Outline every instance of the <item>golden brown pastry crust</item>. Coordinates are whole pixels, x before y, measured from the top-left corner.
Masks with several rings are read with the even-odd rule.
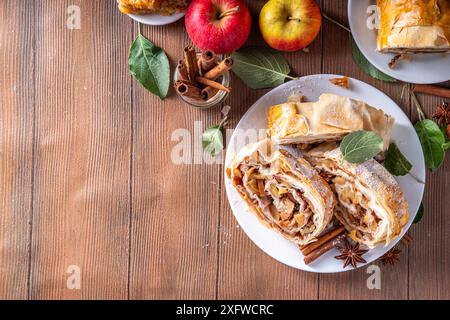
[[[422,52],[450,52],[450,1],[446,0],[377,0],[380,16],[380,27],[378,31],[377,44],[377,49],[382,52],[393,52],[398,53],[409,52],[413,53]]]
[[[339,148],[336,143],[325,143],[311,150],[306,156],[310,163],[318,170],[330,176],[330,183],[337,194],[338,203],[335,215],[346,228],[353,239],[370,247],[374,247],[378,242],[388,244],[401,233],[402,229],[408,222],[408,204],[399,186],[391,174],[379,163],[372,159],[360,164],[352,164],[344,160]],[[369,210],[375,213],[374,217]],[[351,210],[353,205],[356,210]],[[350,211],[357,215],[352,215]]]
[[[252,144],[243,148],[228,169],[229,177],[239,194],[246,202],[251,210],[264,225],[279,232],[283,236],[299,245],[303,245],[315,241],[332,219],[336,200],[330,186],[306,160],[302,158],[296,159],[290,154],[283,150],[270,150],[270,140],[263,140],[258,143]],[[254,182],[255,179],[260,181]]]
[[[117,0],[119,7],[120,11],[125,14],[150,14],[171,15],[177,13],[182,12],[186,10],[190,0]]]
[[[290,102],[274,106],[269,109],[268,116],[268,135],[276,139],[279,144],[309,144],[327,141],[336,141],[340,140],[347,134],[354,131],[363,130],[373,131],[383,137],[385,150],[389,145],[392,127],[394,122],[394,118],[385,114],[382,110],[375,109],[363,102],[351,99],[347,97],[326,93],[320,96],[318,101],[313,103],[300,103]]]

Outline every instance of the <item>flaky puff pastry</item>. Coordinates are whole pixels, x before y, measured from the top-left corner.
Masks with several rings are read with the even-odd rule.
[[[120,11],[125,14],[150,14],[171,15],[177,13],[182,12],[186,10],[190,1],[188,0],[117,0],[119,7]]]
[[[362,130],[373,131],[382,137],[384,141],[384,146],[386,150],[389,145],[394,118],[385,114],[382,110],[375,109],[363,102],[351,99],[347,97],[328,93],[320,95],[318,102],[305,103],[289,102],[271,107],[268,112],[268,135],[276,139],[279,144],[309,144],[327,141],[339,141],[347,134],[354,131]]]
[[[377,49],[382,52],[393,52],[398,53],[409,52],[413,53],[424,52],[450,52],[450,0],[377,0],[380,17],[380,27],[378,31],[377,44]]]
[[[284,150],[271,150],[270,141],[266,139],[254,144],[247,145],[240,151],[227,171],[229,177],[240,195],[246,202],[251,210],[265,226],[277,231],[283,236],[299,245],[303,245],[315,241],[325,228],[332,218],[336,200],[334,195],[329,185],[305,159],[295,157]]]
[[[380,164],[372,159],[360,164],[353,164],[344,160],[341,152],[336,143],[325,143],[308,152],[305,156],[308,160],[323,176],[327,176],[330,184],[337,196],[338,203],[336,208],[335,215],[348,231],[352,239],[371,248],[380,243],[387,245],[400,234],[403,228],[408,223],[408,204],[399,186],[391,174]]]

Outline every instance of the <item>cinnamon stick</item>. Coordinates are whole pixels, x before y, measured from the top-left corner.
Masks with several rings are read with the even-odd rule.
[[[204,74],[216,66],[217,62],[216,59],[216,55],[211,50],[207,50],[202,53],[202,54],[198,60],[198,63],[201,74]]]
[[[191,45],[190,45],[185,47],[184,52],[184,60],[187,68],[188,76],[188,77],[191,82],[195,82],[195,78],[199,75],[199,71],[196,52],[193,46]]]
[[[185,64],[183,60],[180,60],[177,66],[178,72],[178,78],[182,80],[189,80],[188,72]]]
[[[300,248],[304,256],[308,255],[310,253],[331,239],[335,238],[337,236],[343,232],[344,232],[345,228],[342,226],[330,231],[327,233],[319,237],[317,241],[309,244]]]
[[[221,90],[228,92],[230,92],[230,88],[228,88],[217,82],[203,77],[198,76],[198,77],[195,78],[195,81],[204,85],[209,86],[210,86],[216,89]]]
[[[213,97],[217,94],[219,90],[210,86],[206,86],[201,92],[203,99],[206,101]]]
[[[332,249],[342,241],[346,236],[346,234],[341,234],[334,238],[332,239],[327,242],[326,242],[321,246],[316,249],[304,257],[304,263],[306,264],[310,264],[324,254]]]
[[[178,94],[194,99],[202,99],[201,90],[193,84],[187,81],[177,80],[175,83],[175,88]]]
[[[402,237],[401,241],[404,245],[408,245],[413,239],[412,237],[407,234],[406,234]]]
[[[447,88],[434,85],[416,84],[414,84],[412,90],[417,93],[422,93],[446,98],[450,98],[450,88]]]
[[[234,63],[232,58],[225,58],[216,66],[203,75],[203,77],[211,80],[215,80],[222,75],[232,68],[233,64]]]

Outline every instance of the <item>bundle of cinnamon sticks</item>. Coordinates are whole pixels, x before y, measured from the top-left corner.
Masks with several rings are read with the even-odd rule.
[[[184,52],[184,59],[180,60],[177,66],[178,75],[178,79],[175,83],[175,88],[178,94],[194,99],[207,101],[216,95],[220,91],[230,92],[230,88],[223,85],[220,81],[221,77],[233,67],[233,60],[228,57],[219,62],[216,55],[212,51],[207,50],[198,55],[197,54],[193,46],[190,45],[185,47]]]
[[[299,248],[304,256],[304,260],[305,264],[310,264],[321,256],[325,253],[329,251],[338,245],[343,241],[346,236],[346,232],[344,227],[340,226],[320,236],[317,241],[301,247]]]

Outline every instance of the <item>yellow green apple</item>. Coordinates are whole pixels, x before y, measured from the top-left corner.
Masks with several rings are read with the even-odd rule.
[[[267,44],[273,48],[282,51],[296,51],[309,45],[316,37],[320,31],[322,20],[320,9],[314,0],[270,0],[265,4],[260,13],[259,24],[262,35]]]

